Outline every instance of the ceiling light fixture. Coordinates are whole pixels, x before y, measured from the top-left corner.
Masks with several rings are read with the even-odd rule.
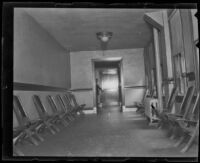
[[[104,54],[104,50],[108,49],[107,48],[107,45],[110,40],[112,37],[113,33],[111,32],[97,32],[96,34],[98,39],[101,41],[101,45],[103,52],[103,56]]]
[[[105,43],[109,41],[111,38],[113,34],[111,33],[113,32],[97,32],[97,37],[100,41]]]

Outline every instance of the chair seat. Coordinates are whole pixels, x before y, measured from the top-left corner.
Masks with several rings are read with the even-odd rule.
[[[183,117],[183,115],[175,114],[167,114],[167,116],[168,120],[173,121],[178,121],[176,120]]]
[[[183,121],[177,121],[183,131],[184,132],[188,134],[192,134],[196,128],[196,125],[188,125],[188,123],[186,123]],[[196,123],[197,123],[197,122],[196,121]]]

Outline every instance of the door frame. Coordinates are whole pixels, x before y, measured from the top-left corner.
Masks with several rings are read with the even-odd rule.
[[[121,66],[119,66],[120,72],[119,77],[121,81],[120,80],[121,88],[120,86],[121,90],[121,103],[122,101],[121,105],[120,112],[123,112],[123,108],[125,108],[125,103],[124,86],[124,82],[123,65],[123,58],[121,57],[110,57],[106,58],[99,58],[91,59],[92,65],[92,75],[93,91],[93,106],[96,110],[97,114],[98,112],[98,107],[96,105],[96,84],[95,67],[95,63],[98,62],[116,62],[116,61],[120,63],[119,65]]]

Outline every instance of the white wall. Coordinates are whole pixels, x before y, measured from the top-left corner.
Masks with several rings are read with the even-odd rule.
[[[14,11],[14,82],[18,82],[36,84],[60,87],[69,88],[71,80],[70,79],[70,56],[65,49],[58,44],[55,39],[50,36],[33,18],[20,8],[16,8]]]

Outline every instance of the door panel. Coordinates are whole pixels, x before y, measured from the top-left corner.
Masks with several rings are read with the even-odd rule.
[[[101,97],[103,106],[109,106],[118,105],[119,99],[119,82],[118,75],[117,73],[115,74],[103,74],[102,77],[102,89],[103,91]]]

